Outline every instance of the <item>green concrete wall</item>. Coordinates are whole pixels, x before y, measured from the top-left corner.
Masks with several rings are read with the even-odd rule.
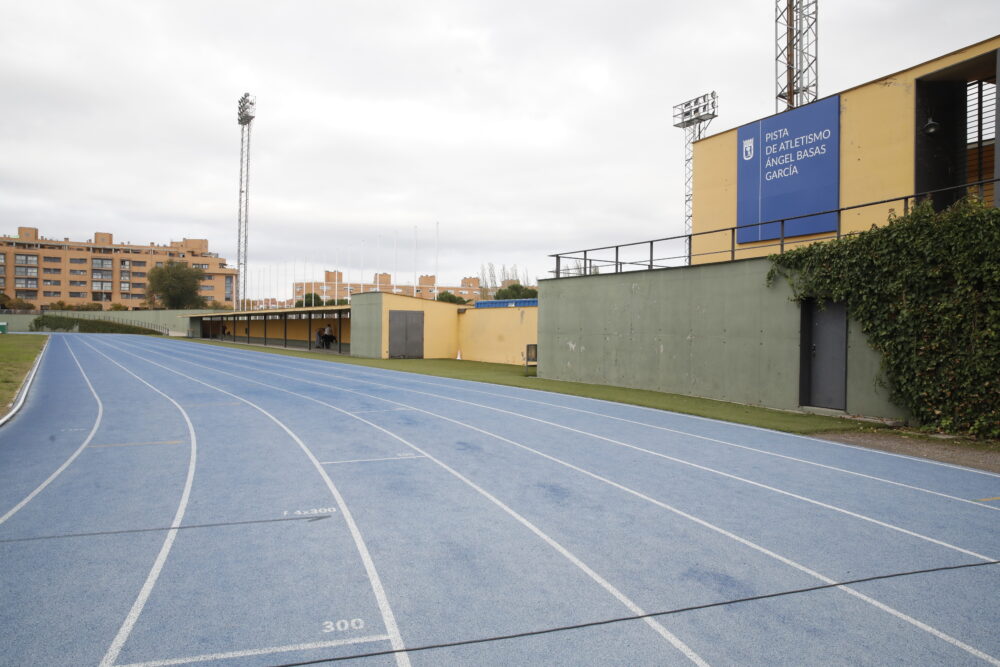
[[[6,322],[8,332],[28,332],[30,324],[38,315],[36,314],[28,315],[0,313],[0,322]]]
[[[768,259],[753,259],[738,262],[541,281],[539,292],[539,377],[638,388],[790,410],[799,410],[800,307],[790,299],[790,288],[782,280],[767,288]],[[899,419],[904,412],[887,401],[887,390],[877,386],[879,357],[852,323],[849,335],[848,368],[848,413]]]
[[[892,403],[889,399],[890,391],[881,368],[881,355],[871,347],[856,321],[850,320],[848,334],[847,379],[847,413],[906,421],[910,421],[910,416],[907,410]]]
[[[351,356],[369,358],[381,358],[382,324],[383,294],[378,292],[372,292],[357,295],[351,298]]]
[[[210,311],[198,310],[158,310],[136,311],[61,311],[49,310],[44,313],[49,314],[72,317],[97,319],[121,322],[138,326],[143,326],[151,324],[166,327],[172,336],[186,336],[188,332],[190,314],[202,314]],[[8,330],[12,332],[21,332],[28,331],[31,322],[42,313],[36,312],[32,314],[6,314],[0,313],[0,321],[8,321]]]

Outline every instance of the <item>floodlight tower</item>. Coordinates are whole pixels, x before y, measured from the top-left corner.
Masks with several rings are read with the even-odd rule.
[[[818,97],[818,68],[817,64],[818,34],[818,0],[776,0],[775,36],[776,40],[776,112],[782,112],[815,101]]]
[[[249,93],[245,93],[238,101],[238,122],[241,127],[240,174],[238,223],[237,258],[238,269],[237,284],[237,293],[234,299],[234,309],[245,309],[247,296],[247,238],[249,194],[249,161],[251,125],[256,113],[256,104],[255,97],[251,97]]]
[[[685,132],[685,168],[684,172],[685,188],[684,205],[685,209],[684,222],[684,234],[687,235],[686,246],[687,263],[690,263],[693,204],[693,143],[702,138],[710,123],[717,115],[718,100],[716,92],[712,91],[677,105],[673,106],[674,127],[683,128]]]

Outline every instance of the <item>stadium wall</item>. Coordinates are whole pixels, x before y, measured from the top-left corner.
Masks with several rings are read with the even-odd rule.
[[[539,281],[539,377],[552,379],[646,389],[780,409],[799,410],[801,312],[786,283],[779,280],[770,288],[765,285],[770,263],[764,258],[728,263]],[[847,366],[847,413],[877,418],[906,419],[905,411],[888,401],[888,389],[880,385],[880,356],[870,347],[855,322],[849,322]]]

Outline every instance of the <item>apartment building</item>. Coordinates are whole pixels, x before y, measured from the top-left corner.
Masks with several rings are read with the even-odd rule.
[[[234,298],[237,270],[228,266],[226,260],[211,252],[206,239],[185,239],[167,244],[134,245],[130,243],[115,243],[111,233],[97,232],[92,239],[85,241],[56,240],[40,236],[37,228],[19,226],[17,236],[0,236],[0,291],[10,297],[24,300],[43,310],[60,301],[72,306],[97,303],[106,308],[116,303],[130,309],[145,307],[148,270],[171,262],[180,262],[203,270],[206,275],[200,287],[206,302],[216,301],[231,306]]]
[[[390,273],[375,273],[372,281],[344,282],[343,271],[325,271],[323,281],[301,281],[293,283],[295,300],[302,299],[306,294],[315,293],[327,301],[331,299],[345,299],[357,294],[368,292],[384,292],[432,300],[436,299],[440,293],[447,291],[472,303],[480,299],[490,297],[484,294],[478,277],[461,278],[461,284],[457,286],[437,286],[435,275],[420,275],[417,285],[394,283]]]

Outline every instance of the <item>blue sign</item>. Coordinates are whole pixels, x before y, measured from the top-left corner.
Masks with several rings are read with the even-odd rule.
[[[780,238],[781,232],[780,220],[805,215],[811,216],[784,222],[784,235],[788,237],[836,231],[839,213],[809,215],[839,208],[839,178],[840,166],[839,145],[839,96],[835,96],[743,126],[738,129],[737,162],[737,242],[742,243]]]

